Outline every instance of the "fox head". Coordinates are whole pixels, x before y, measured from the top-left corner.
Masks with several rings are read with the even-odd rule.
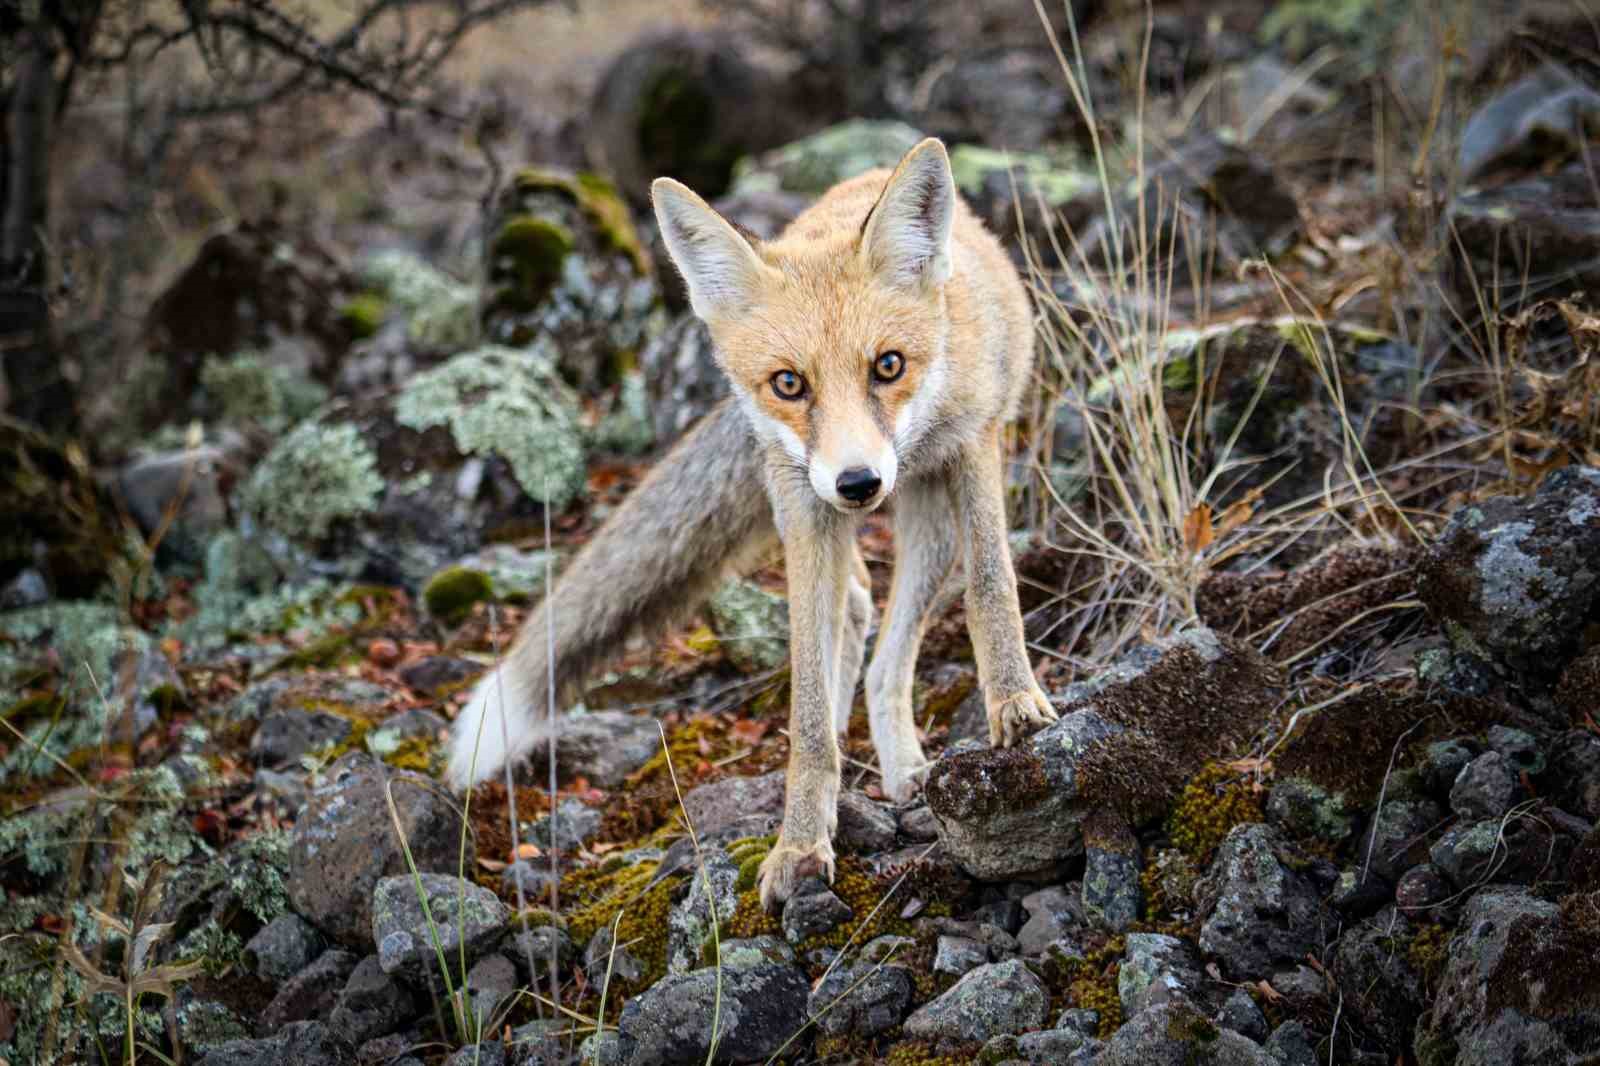
[[[928,138],[912,148],[897,166],[863,220],[859,211],[820,214],[772,243],[759,242],[733,226],[684,185],[662,177],[652,187],[654,207],[666,248],[686,281],[692,309],[709,327],[720,362],[760,438],[781,451],[821,499],[842,511],[871,511],[892,493],[904,457],[911,453],[935,417],[949,377],[944,289],[951,272],[951,233],[957,200],[948,158],[941,142]]]

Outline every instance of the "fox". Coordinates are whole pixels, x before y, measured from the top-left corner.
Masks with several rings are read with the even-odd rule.
[[[652,206],[668,256],[684,280],[691,310],[706,324],[731,393],[670,449],[575,557],[496,666],[479,681],[452,727],[446,775],[459,792],[501,771],[542,740],[541,695],[552,684],[565,699],[630,635],[662,631],[699,607],[726,577],[750,571],[782,549],[787,580],[791,672],[786,792],[779,834],[758,872],[760,900],[770,911],[791,897],[802,878],[820,875],[832,883],[841,755],[875,609],[856,534],[863,517],[888,503],[896,552],[889,596],[865,678],[865,702],[884,793],[898,804],[914,798],[929,767],[913,717],[912,687],[919,646],[958,561],[964,565],[966,615],[993,746],[1011,746],[1057,717],[1030,666],[1010,549],[1004,493],[1003,429],[1014,418],[1034,367],[1033,317],[1025,285],[1000,243],[958,194],[944,144],[931,137],[913,146],[893,169],[873,170],[833,186],[774,239],[762,241],[731,223],[686,186],[665,176],[652,183]]]

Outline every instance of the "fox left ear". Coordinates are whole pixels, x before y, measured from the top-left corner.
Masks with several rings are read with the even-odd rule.
[[[900,286],[941,285],[951,274],[950,245],[956,193],[948,156],[941,141],[929,137],[912,148],[899,163],[864,226],[861,247],[874,269]]]

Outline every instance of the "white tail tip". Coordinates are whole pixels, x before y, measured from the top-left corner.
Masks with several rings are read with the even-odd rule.
[[[446,777],[450,786],[459,793],[501,772],[507,763],[526,753],[536,741],[536,717],[523,692],[498,666],[478,681],[468,702],[455,721],[449,743],[449,755]]]

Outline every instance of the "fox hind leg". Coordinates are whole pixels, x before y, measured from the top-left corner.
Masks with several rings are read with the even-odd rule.
[[[858,548],[854,553],[846,594],[844,623],[838,651],[838,663],[835,680],[834,719],[835,731],[841,739],[846,736],[863,665],[866,637],[872,623],[873,605],[870,590],[870,578]]]

